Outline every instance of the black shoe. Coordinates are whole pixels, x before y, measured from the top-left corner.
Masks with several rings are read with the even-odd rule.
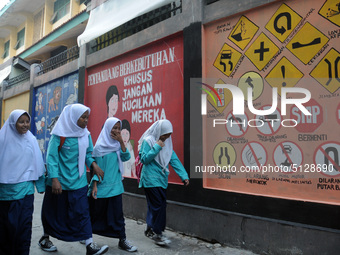
[[[50,241],[48,236],[46,237],[47,236],[42,236],[39,241],[38,244],[42,250],[49,252],[52,252],[57,251],[57,247]]]
[[[155,244],[156,244],[160,246],[165,246],[170,244],[171,242],[171,240],[170,240],[163,235],[161,234],[156,234],[151,238],[154,240]]]
[[[103,247],[98,247],[96,243],[91,243],[86,246],[86,255],[98,255],[106,253],[108,251],[108,247],[107,245],[101,246]]]
[[[145,231],[144,232],[145,236],[151,239],[152,239],[155,234],[151,227],[147,227]]]
[[[137,247],[130,244],[130,242],[125,239],[121,239],[119,242],[118,247],[123,250],[130,252],[134,252],[137,251]]]

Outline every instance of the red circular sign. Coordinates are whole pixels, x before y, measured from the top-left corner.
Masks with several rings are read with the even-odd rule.
[[[298,107],[294,105],[290,110],[290,117],[291,119],[295,119],[297,122],[297,126],[295,127],[299,132],[304,133],[310,133],[315,131],[323,122],[323,111],[322,107],[316,100],[312,99],[308,102],[303,104],[303,106],[312,114],[310,115],[306,115],[303,113],[301,111]]]

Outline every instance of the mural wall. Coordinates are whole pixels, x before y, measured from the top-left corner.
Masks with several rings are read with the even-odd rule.
[[[333,0],[308,0],[304,1],[282,1],[235,16],[214,22],[204,26],[203,38],[204,42],[204,76],[202,88],[208,92],[207,115],[203,116],[203,158],[203,166],[194,169],[204,173],[204,187],[214,189],[274,197],[334,204],[340,204],[340,133],[338,132],[340,123],[340,42],[340,2]],[[281,88],[305,88],[311,92],[311,99],[304,105],[311,115],[305,115],[296,105],[288,104],[284,110],[281,106]],[[212,89],[216,84],[230,84],[238,87],[244,94],[245,113],[241,115],[233,115],[232,96],[228,89]],[[272,105],[272,99],[277,96],[279,105],[271,115],[252,114],[248,106],[249,100],[256,110],[268,110]],[[302,95],[292,93],[287,95],[287,99],[298,98]],[[252,89],[249,99],[247,95],[248,88]],[[273,88],[277,88],[277,94],[272,94]],[[220,166],[226,171],[217,171]]]
[[[91,132],[94,144],[106,119],[110,117],[114,116],[122,120],[122,133],[123,139],[132,156],[130,161],[125,163],[124,168],[124,177],[135,177],[135,168],[134,161],[137,154],[138,141],[145,130],[158,120],[167,118],[172,122],[174,130],[172,137],[175,151],[183,163],[183,38],[181,34],[174,37],[167,38],[134,51],[126,53],[122,56],[117,57],[99,65],[87,69],[87,78],[85,92],[85,104],[91,108],[91,112],[89,120],[88,127]],[[182,181],[170,169],[169,181],[177,183]]]
[[[42,151],[44,160],[46,159],[46,155],[48,143],[51,135],[50,134],[55,124],[59,117],[64,106],[78,102],[78,72],[76,72],[53,81],[34,89],[33,112],[34,113],[32,117],[34,121],[32,121],[32,132],[37,138],[41,151]]]

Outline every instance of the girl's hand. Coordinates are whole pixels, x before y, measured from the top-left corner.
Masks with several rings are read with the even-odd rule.
[[[165,145],[163,141],[162,140],[158,140],[156,143],[162,147],[166,146]]]
[[[95,161],[91,164],[91,165],[94,175],[97,175],[98,179],[100,180],[104,178],[104,171],[99,167]]]
[[[94,180],[92,192],[91,194],[94,199],[97,199],[97,182],[95,181]]]
[[[125,152],[126,150],[126,148],[122,138],[121,133],[120,131],[116,132],[118,131],[111,131],[110,135],[112,139],[114,139],[118,141],[120,143],[122,151]]]
[[[183,182],[185,186],[188,186],[189,184],[189,179],[185,179]]]
[[[57,195],[62,193],[62,188],[60,183],[58,179],[56,178],[52,178],[52,193]]]

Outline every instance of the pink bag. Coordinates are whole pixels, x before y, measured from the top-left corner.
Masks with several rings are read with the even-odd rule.
[[[141,161],[140,162],[140,158],[139,153],[135,160],[135,165],[137,180],[138,184],[140,181],[141,173],[143,165]]]

